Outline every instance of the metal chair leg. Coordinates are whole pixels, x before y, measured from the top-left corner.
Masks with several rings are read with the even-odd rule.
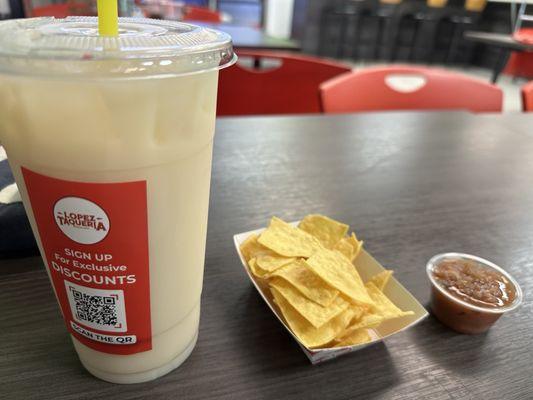
[[[509,59],[510,55],[510,51],[504,48],[500,49],[500,54],[494,67],[492,76],[491,81],[492,83],[496,83],[499,77],[499,76],[505,67]]]
[[[455,24],[451,42],[447,53],[446,60],[446,64],[452,64],[459,45],[461,36],[462,28],[460,23],[456,23],[458,24]]]
[[[346,17],[341,15],[340,28],[339,33],[339,37],[336,55],[338,59],[339,58],[343,58],[344,54],[345,41],[346,31]]]

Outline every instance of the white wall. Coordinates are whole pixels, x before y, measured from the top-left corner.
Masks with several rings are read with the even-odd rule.
[[[281,38],[288,39],[291,35],[294,0],[265,0],[265,20],[266,33],[271,36]]]

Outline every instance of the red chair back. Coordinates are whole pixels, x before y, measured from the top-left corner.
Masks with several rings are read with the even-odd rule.
[[[78,15],[89,15],[93,14],[90,5],[86,3],[79,3],[68,2],[60,4],[52,4],[46,6],[36,7],[31,10],[31,17],[42,17],[51,16],[57,18],[66,18],[67,16]]]
[[[320,83],[340,74],[350,71],[350,67],[314,57],[278,52],[256,51],[237,51],[240,57],[264,58],[273,59],[281,61],[281,65],[272,69],[251,69],[238,64],[221,71],[219,82],[219,90],[217,115],[291,114],[298,113],[320,113],[320,103],[318,90]]]
[[[405,66],[391,66],[374,68],[348,73],[323,83],[320,87],[320,91],[323,110],[327,113],[358,112],[388,110],[429,110],[462,109],[474,112],[501,112],[503,95],[502,91],[494,85],[463,75],[442,70],[430,68]],[[395,76],[402,77],[418,78],[422,85],[414,90],[399,90],[391,85]]]
[[[221,23],[222,21],[221,14],[218,12],[207,8],[194,6],[185,6],[183,13],[183,21],[199,21],[213,23]]]
[[[523,86],[521,91],[522,95],[523,111],[533,112],[533,81],[530,82]]]
[[[511,52],[511,54],[504,70],[503,73],[515,77],[521,77],[529,79],[533,79],[533,52]]]
[[[533,52],[518,52],[514,51],[510,56],[503,73],[516,77],[533,78]],[[527,44],[533,44],[533,28],[521,28],[513,34],[513,38],[518,41]]]
[[[70,6],[67,2],[63,4],[55,4],[44,6],[33,8],[31,12],[32,17],[40,17],[51,16],[57,18],[64,18],[68,16],[70,12]]]

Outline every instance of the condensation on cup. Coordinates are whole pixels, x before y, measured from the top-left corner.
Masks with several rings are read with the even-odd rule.
[[[120,36],[98,37],[96,17],[70,17],[65,19],[43,18],[0,22],[0,140],[4,146],[68,330],[83,365],[95,376],[114,383],[135,383],[154,379],[179,366],[193,350],[197,339],[203,274],[216,103],[218,70],[235,62],[231,38],[224,33],[177,22],[125,18],[119,20]]]

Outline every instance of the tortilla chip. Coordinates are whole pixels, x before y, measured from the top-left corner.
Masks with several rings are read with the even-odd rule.
[[[353,315],[352,321],[354,321],[358,320],[363,317],[364,314],[368,313],[368,307],[362,307],[358,305],[353,305],[352,303],[351,307],[353,312],[354,312],[354,317]]]
[[[363,246],[363,241],[358,241],[358,240],[353,232],[352,235],[348,237],[344,237],[335,245],[334,249],[341,253],[351,261],[353,261],[360,253]]]
[[[369,334],[367,329],[358,329],[350,332],[339,341],[334,347],[339,347],[359,345],[365,343],[370,342],[371,338]]]
[[[248,261],[248,265],[250,270],[254,276],[261,279],[266,279],[268,276],[269,272],[270,271],[264,270],[257,265],[256,258],[253,258]]]
[[[318,239],[307,233],[285,222],[278,218],[273,217],[267,229],[259,236],[258,241],[260,244],[270,249],[280,255],[288,257],[309,257],[319,249],[323,248]]]
[[[337,296],[331,305],[327,307],[324,307],[315,303],[304,296],[288,282],[281,278],[277,277],[269,281],[270,286],[276,289],[293,308],[310,323],[316,328],[319,328],[336,316],[348,308],[350,304],[339,296]]]
[[[348,233],[349,226],[322,215],[312,214],[307,216],[299,223],[298,227],[302,230],[316,237],[326,248],[331,249]]]
[[[267,271],[272,272],[296,260],[295,258],[291,258],[280,256],[276,256],[265,254],[256,256],[256,262],[258,266],[262,269]]]
[[[368,281],[373,283],[380,291],[383,291],[391,277],[394,271],[390,270],[385,270],[373,276],[373,277]]]
[[[352,319],[350,324],[346,331],[343,335],[347,334],[352,331],[361,329],[365,328],[373,328],[378,326],[385,319],[381,315],[370,313],[362,315],[359,319]]]
[[[324,249],[317,252],[305,262],[313,271],[331,286],[338,290],[357,304],[372,307],[374,303],[368,294],[360,277],[356,269],[350,261],[339,252]]]
[[[353,247],[351,243],[349,243],[348,238],[342,238],[334,247],[334,249],[342,254],[347,258],[352,261],[352,256],[354,251]]]
[[[288,325],[296,337],[308,348],[316,348],[324,345],[330,342],[344,330],[352,318],[353,313],[350,307],[319,328],[315,327],[304,318],[290,305],[276,288],[271,288],[272,293],[276,303]]]
[[[272,276],[276,276],[284,279],[290,283],[306,297],[320,305],[327,307],[333,302],[338,295],[339,291],[331,287],[317,275],[300,259],[286,265],[272,273]]]
[[[242,254],[246,261],[248,261],[253,258],[261,255],[280,256],[276,254],[276,253],[262,245],[258,241],[259,235],[255,234],[252,234],[241,244],[240,249]]]
[[[366,286],[368,293],[374,302],[375,307],[374,312],[385,320],[401,317],[415,314],[411,311],[403,311],[400,309],[381,292],[375,284],[371,282],[367,282]]]

